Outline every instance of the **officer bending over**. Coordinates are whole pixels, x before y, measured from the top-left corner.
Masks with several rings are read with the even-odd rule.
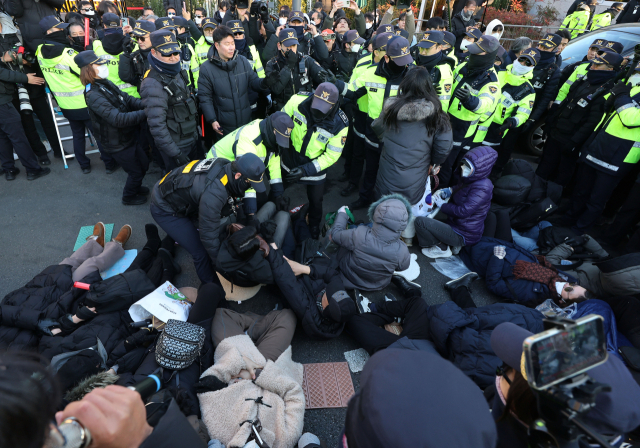
[[[286,113],[278,111],[262,120],[255,120],[246,125],[239,128],[217,142],[206,156],[210,158],[222,157],[228,160],[234,160],[244,154],[250,153],[255,155],[262,161],[266,163],[269,170],[271,195],[271,200],[278,198],[284,191],[281,174],[281,160],[280,156],[289,146],[293,122]],[[244,194],[243,208],[246,215],[254,215],[257,210],[257,203],[256,192],[263,193],[267,190],[261,182]]]
[[[230,221],[229,216],[235,212],[235,201],[243,196],[252,185],[265,187],[262,182],[265,165],[255,154],[245,154],[233,162],[220,158],[193,161],[170,172],[154,186],[151,199],[151,214],[158,225],[192,256],[198,277],[202,283],[214,283],[221,285],[211,260],[216,260],[220,246],[220,239]]]
[[[180,55],[181,51],[174,34],[166,29],[150,33],[152,48],[148,58],[150,68],[141,84],[141,97],[144,106],[150,132],[161,154],[165,164],[165,168],[169,170],[189,162],[195,156],[197,143],[197,107],[194,95],[189,85],[187,73],[181,69]]]
[[[299,183],[307,185],[307,196],[309,200],[309,227],[312,238],[318,239],[322,217],[322,208],[326,171],[331,166],[337,162],[343,150],[347,137],[349,121],[346,115],[339,107],[340,103],[338,90],[335,85],[326,82],[319,85],[314,94],[302,93],[292,96],[283,109],[293,120],[294,124],[291,139],[292,144],[281,153],[281,166],[287,173],[284,178],[286,184]]]
[[[148,188],[142,186],[142,182],[149,165],[149,161],[142,147],[137,144],[138,127],[146,118],[141,100],[132,96],[121,90],[109,78],[108,59],[98,57],[94,51],[89,50],[81,52],[73,59],[81,70],[80,78],[85,88],[85,98],[91,119],[96,139],[101,142],[104,148],[121,166],[128,176],[123,192],[122,201],[123,205],[139,205],[147,202]]]

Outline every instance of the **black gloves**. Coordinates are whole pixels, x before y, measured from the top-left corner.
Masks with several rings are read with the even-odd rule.
[[[571,238],[567,239],[564,243],[571,247],[582,246],[588,242],[589,238],[584,235],[580,235],[582,236],[578,236]]]
[[[437,95],[440,96],[442,93],[442,86],[441,88],[440,84],[433,84],[434,89]]]
[[[259,2],[256,1],[251,3],[250,11],[250,15],[252,16],[260,14],[259,13]]]
[[[460,100],[460,102],[464,102],[470,95],[470,90],[469,90],[465,88],[460,88],[462,89],[457,89],[454,95],[454,96]]]
[[[287,211],[289,210],[290,202],[290,198],[285,196],[280,196],[275,199],[276,211]]]
[[[323,70],[319,72],[318,76],[320,80],[321,84],[323,82],[327,82],[335,84],[337,80],[335,75],[331,72],[326,70]]]
[[[287,64],[291,71],[295,70],[298,59],[297,57],[297,53],[290,50],[286,50],[288,51],[285,53]]]
[[[142,329],[130,336],[125,340],[125,350],[129,351],[134,348],[144,345],[148,345],[152,343],[157,336],[158,332],[154,329],[150,331],[150,329]]]
[[[267,76],[263,79],[263,84],[261,87],[265,88],[270,89],[278,82],[280,76],[280,72],[274,70]]]
[[[516,121],[513,117],[509,117],[511,118],[506,119],[504,123],[499,127],[498,131],[501,136],[506,130],[514,128],[516,125]]]
[[[305,174],[301,167],[296,167],[291,170],[284,178],[287,182],[292,183],[297,183]]]
[[[54,336],[51,331],[55,328],[60,328],[60,323],[52,319],[42,319],[37,322],[38,331],[41,335]]]
[[[615,97],[618,97],[624,94],[629,95],[630,95],[631,90],[632,86],[622,82],[618,82],[611,90],[611,95]]]
[[[199,394],[217,391],[227,387],[227,384],[223,382],[213,375],[211,375],[200,379],[200,380],[196,385],[196,393]]]
[[[179,166],[185,165],[185,164],[189,163],[190,160],[188,156],[185,154],[181,152],[179,152],[179,153],[175,158],[176,164]]]
[[[272,220],[268,220],[260,224],[260,230],[259,228],[260,233],[268,244],[274,243],[274,237],[277,227],[276,222]]]
[[[135,42],[131,39],[132,38],[128,35],[124,37],[122,47],[123,47],[123,51],[125,55],[129,55],[132,53],[135,46]]]

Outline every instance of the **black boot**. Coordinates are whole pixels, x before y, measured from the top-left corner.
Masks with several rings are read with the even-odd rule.
[[[156,255],[158,250],[161,246],[161,241],[158,232],[158,227],[154,224],[145,224],[145,232],[147,240],[145,247],[151,250]]]
[[[168,235],[163,239],[162,238],[161,246],[162,248],[168,250],[172,257],[175,256],[175,240]]]
[[[357,186],[351,183],[349,183],[347,187],[343,190],[340,193],[340,195],[344,197],[349,196],[354,193],[358,191],[358,190]]]
[[[161,247],[158,251],[158,257],[162,260],[163,268],[163,278],[172,279],[177,275],[181,273],[181,268],[179,265],[171,255],[169,251]]]
[[[352,210],[356,210],[365,208],[369,206],[371,202],[360,198],[358,200],[352,203],[349,207]]]
[[[474,281],[479,278],[478,274],[474,272],[469,272],[458,278],[447,282],[444,286],[445,289],[451,291],[461,286],[467,287],[468,288],[470,284]]]
[[[392,276],[391,283],[395,285],[399,289],[400,289],[406,298],[412,297],[421,296],[421,286],[417,283],[409,281],[401,275],[393,274]]]

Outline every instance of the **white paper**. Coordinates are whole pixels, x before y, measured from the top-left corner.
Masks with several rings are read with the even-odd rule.
[[[169,319],[173,319],[183,321],[187,321],[191,305],[183,294],[173,285],[168,281],[155,290],[132,305],[129,310],[129,314],[134,322],[150,319],[153,316],[161,321],[166,323]]]

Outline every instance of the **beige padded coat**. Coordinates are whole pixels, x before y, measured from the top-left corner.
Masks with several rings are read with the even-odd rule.
[[[301,364],[292,362],[290,345],[275,362],[265,360],[248,335],[239,335],[224,339],[218,346],[214,354],[214,364],[202,374],[202,378],[214,374],[221,382],[229,383],[241,370],[246,368],[242,355],[251,359],[257,364],[265,368],[255,381],[243,380],[217,391],[198,394],[203,420],[211,438],[219,440],[228,448],[243,447],[251,432],[251,425],[245,421],[259,419],[262,426],[261,438],[272,448],[293,448],[302,434],[305,405],[305,397],[301,386],[303,379],[303,368]],[[257,404],[255,400],[260,397],[263,404]]]

